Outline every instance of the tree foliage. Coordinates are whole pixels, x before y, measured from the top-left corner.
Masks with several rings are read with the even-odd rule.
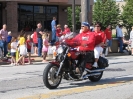
[[[116,5],[116,1],[114,0],[97,0],[94,4],[93,19],[94,23],[95,22],[97,21],[102,23],[103,27],[104,30],[107,26],[107,25],[111,24],[114,28],[119,22],[119,15],[120,17],[119,13],[120,13],[119,7],[120,6]]]
[[[80,17],[81,7],[80,6],[76,6],[75,9],[75,16],[76,26],[76,30],[79,29],[80,29],[80,25],[81,25],[80,21]],[[71,29],[72,29],[72,7],[68,7],[67,10],[68,15],[68,19],[66,20],[68,20],[68,24]]]
[[[126,28],[128,33],[130,33],[131,27],[132,25],[133,27],[133,0],[126,0],[126,5],[122,7],[123,9],[123,11],[121,15],[121,19],[123,22],[123,24]]]

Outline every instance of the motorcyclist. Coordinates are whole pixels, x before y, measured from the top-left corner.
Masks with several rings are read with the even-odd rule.
[[[102,26],[100,22],[96,22],[95,25],[94,33],[96,38],[94,51],[95,61],[93,65],[93,67],[97,67],[96,68],[98,67],[98,62],[97,64],[100,54],[102,54],[104,45],[105,45],[106,38],[105,33],[101,31],[101,28]]]
[[[95,37],[94,33],[90,32],[90,27],[89,23],[85,22],[83,22],[81,26],[82,28],[82,33],[80,33],[75,37],[72,39],[67,39],[66,42],[69,46],[71,46],[75,48],[77,48],[78,51],[85,53],[85,54],[80,55],[83,56],[78,60],[80,61],[80,65],[82,68],[80,71],[78,67],[77,66],[76,71],[77,73],[82,72],[82,74],[85,68],[85,65],[87,61],[94,58],[94,53],[95,41]]]

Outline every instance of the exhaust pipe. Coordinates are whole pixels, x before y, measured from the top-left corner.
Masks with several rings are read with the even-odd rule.
[[[90,70],[85,68],[85,72],[86,71],[90,73],[97,72],[101,72],[105,70],[106,69],[102,69]]]
[[[70,79],[70,80],[74,80],[75,79],[71,77],[69,73],[68,74],[68,75]]]
[[[93,73],[91,74],[87,74],[83,76],[83,79],[88,79],[89,76],[96,76],[102,74],[100,73]]]

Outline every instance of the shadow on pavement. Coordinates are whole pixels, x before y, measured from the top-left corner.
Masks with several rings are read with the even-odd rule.
[[[116,78],[112,78],[102,79],[98,82],[89,82],[89,79],[87,79],[84,83],[79,81],[78,83],[77,81],[70,83],[71,86],[66,87],[68,86],[62,87],[58,87],[58,89],[66,89],[79,87],[78,88],[80,87],[91,86],[103,85],[108,84],[114,84],[115,85],[119,83],[123,83],[123,84],[128,82],[133,81],[133,77],[122,77],[120,76]],[[88,81],[87,82],[87,80],[88,80]],[[55,90],[56,90],[56,89],[55,88]]]

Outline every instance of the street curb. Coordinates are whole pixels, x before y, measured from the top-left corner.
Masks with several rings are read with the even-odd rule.
[[[109,56],[128,56],[130,54],[128,53],[110,53],[106,56],[108,57]]]

